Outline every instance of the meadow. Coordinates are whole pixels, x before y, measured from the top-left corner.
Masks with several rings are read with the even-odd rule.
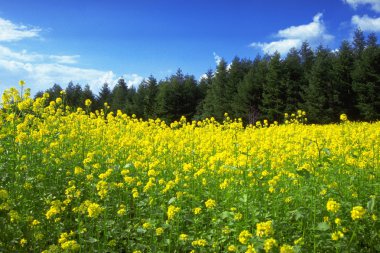
[[[181,120],[168,124],[158,119],[145,121],[119,112],[108,112],[107,107],[94,113],[90,111],[91,101],[87,100],[83,108],[73,109],[65,106],[65,95],[50,103],[46,102],[48,95],[31,100],[29,90],[10,89],[3,93],[0,114],[0,252],[247,252],[380,252],[379,194],[380,190],[380,123],[350,122],[344,114],[339,124],[319,125],[303,124],[307,116],[302,110],[290,115],[284,124],[270,124],[266,121],[246,126],[239,119],[234,120],[225,115],[224,122],[220,123],[211,118],[200,121]]]

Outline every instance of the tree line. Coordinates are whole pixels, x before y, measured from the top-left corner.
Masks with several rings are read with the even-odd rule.
[[[88,85],[83,86],[70,82],[65,89],[65,102],[72,107],[83,107],[85,99],[92,99],[91,110],[98,110],[104,108],[104,103],[109,104],[109,110],[114,111],[120,110],[128,114],[134,114],[138,117],[145,119],[158,117],[169,122],[179,120],[181,116],[196,120],[211,117],[221,121],[226,111],[233,118],[242,118],[245,123],[254,123],[258,120],[266,119],[280,122],[284,121],[284,113],[291,113],[300,109],[307,112],[308,121],[314,123],[329,123],[339,121],[339,115],[345,113],[351,120],[374,121],[380,119],[380,48],[378,44],[376,35],[372,33],[367,36],[359,29],[354,32],[353,42],[343,41],[338,49],[333,51],[326,47],[320,46],[314,50],[304,41],[300,49],[292,48],[284,58],[277,52],[271,55],[258,56],[253,60],[235,57],[231,63],[221,60],[215,71],[209,70],[199,82],[193,75],[184,74],[180,69],[174,74],[158,82],[155,77],[151,76],[143,81],[137,88],[128,86],[123,78],[119,79],[116,85],[111,89],[110,85],[105,83],[96,96]],[[50,93],[50,100],[55,100],[63,89],[60,85],[56,84],[44,92]],[[38,92],[36,96],[42,96],[43,92]]]

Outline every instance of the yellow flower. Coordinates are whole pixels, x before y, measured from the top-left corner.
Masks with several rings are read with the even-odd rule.
[[[20,80],[19,83],[19,84],[22,88],[25,84],[25,81],[24,80]]]
[[[117,215],[120,216],[124,216],[126,214],[126,210],[125,205],[120,205],[120,209],[117,211]]]
[[[147,222],[143,224],[143,228],[146,229],[150,229],[151,228],[151,224],[148,222]]]
[[[197,207],[193,209],[193,213],[196,215],[200,214],[202,209],[199,207]]]
[[[239,212],[235,214],[234,215],[234,220],[238,220],[237,221],[242,219],[243,215]]]
[[[90,99],[86,99],[85,102],[85,106],[87,106],[87,107],[91,105],[92,101]]]
[[[184,233],[180,234],[179,239],[181,241],[187,241],[188,239],[188,235],[186,234],[182,234]]]
[[[88,215],[88,217],[95,218],[97,218],[103,210],[103,209],[99,204],[95,203],[91,203],[88,207],[87,209]]]
[[[35,218],[32,222],[32,226],[36,226],[40,224],[41,223],[37,220]]]
[[[347,115],[345,114],[341,114],[340,116],[340,120],[343,121],[347,121]]]
[[[274,247],[277,246],[277,241],[275,239],[271,238],[267,239],[264,242],[264,249],[267,253],[268,252]]]
[[[250,246],[249,244],[245,253],[256,253],[256,251],[253,245],[254,244],[250,244]]]
[[[341,225],[341,219],[340,218],[336,218],[335,221],[336,226],[337,225]]]
[[[172,220],[176,214],[177,213],[181,210],[180,209],[179,207],[175,207],[174,205],[170,205],[168,208],[167,213],[168,220]]]
[[[341,231],[337,231],[331,234],[331,236],[332,240],[336,241],[339,240],[339,239],[344,237],[344,235]]]
[[[199,239],[197,240],[196,240],[192,242],[192,246],[197,247],[195,246],[204,247],[207,245],[207,241],[204,239]]]
[[[212,199],[208,199],[205,203],[206,208],[210,209],[214,209],[212,208],[216,207],[216,201]]]
[[[289,244],[285,244],[281,246],[280,249],[280,253],[294,253],[295,251],[294,252],[293,246],[287,245]]]
[[[20,243],[21,247],[23,247],[27,244],[27,240],[24,238],[22,238],[19,243]]]
[[[74,240],[69,240],[61,244],[61,248],[64,250],[71,251],[71,252],[74,251],[78,251],[80,249],[80,245]]]
[[[330,198],[327,203],[326,205],[327,211],[335,213],[339,210],[340,206],[340,204],[335,201],[331,198]]]
[[[229,253],[230,252],[236,252],[237,251],[237,247],[234,245],[229,245],[227,249]]]
[[[239,237],[238,239],[240,243],[245,244],[247,244],[249,239],[253,236],[252,235],[248,230],[242,230],[244,231],[240,232]]]
[[[351,218],[354,220],[361,219],[365,215],[366,211],[362,206],[355,206],[351,211]]]
[[[260,237],[267,236],[271,234],[272,234],[273,230],[272,229],[272,221],[266,221],[268,222],[263,222],[256,224],[256,235]]]
[[[163,234],[164,233],[164,229],[161,227],[160,227],[156,229],[156,235],[159,236]]]

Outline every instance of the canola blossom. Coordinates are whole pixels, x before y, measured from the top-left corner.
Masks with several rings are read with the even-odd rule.
[[[320,125],[306,125],[297,120],[283,124],[258,123],[244,126],[241,120],[231,120],[227,114],[222,124],[211,118],[200,121],[189,121],[183,117],[179,121],[168,124],[158,119],[143,120],[118,112],[99,111],[91,112],[91,101],[86,101],[82,108],[70,108],[65,105],[65,94],[51,102],[47,94],[40,98],[32,99],[27,88],[21,95],[15,88],[3,93],[0,114],[0,251],[11,252],[246,252],[379,252],[379,232],[380,122],[349,122],[349,115],[342,115],[340,124]]]

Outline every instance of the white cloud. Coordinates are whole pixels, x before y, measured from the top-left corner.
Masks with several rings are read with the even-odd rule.
[[[12,59],[21,61],[25,62],[29,62],[41,60],[43,59],[43,56],[39,54],[33,53],[29,53],[25,50],[24,50],[20,52],[15,52],[10,49],[10,48],[3,46],[0,45],[0,58],[3,59]]]
[[[359,26],[361,30],[371,32],[380,32],[380,18],[370,18],[369,16],[365,15],[361,17],[357,15],[354,15],[351,20],[351,23],[357,26],[358,28]]]
[[[378,0],[342,0],[346,3],[349,4],[352,8],[356,9],[359,5],[370,5],[372,10],[378,12],[380,12],[380,1]]]
[[[105,82],[110,83],[111,89],[117,81],[116,75],[111,71],[105,71],[88,68],[83,68],[65,65],[75,63],[79,55],[68,56],[50,55],[45,55],[33,53],[29,54],[27,51],[16,52],[6,47],[0,45],[0,70],[6,70],[8,75],[20,78],[20,77],[27,82],[28,86],[35,92],[49,88],[55,83],[60,84],[63,88],[71,81],[82,84],[89,84],[93,92],[97,93]],[[139,85],[144,78],[136,74],[124,74],[122,77],[124,78],[129,87]]]
[[[222,57],[221,57],[214,52],[213,53],[214,59],[216,63],[216,65],[219,65],[222,60]]]
[[[322,13],[318,13],[313,17],[313,21],[308,24],[296,26],[292,26],[278,31],[275,36],[280,39],[278,40],[266,43],[256,42],[251,43],[250,46],[255,47],[261,48],[265,53],[271,54],[277,51],[283,55],[287,53],[292,47],[299,47],[303,41],[307,41],[311,44],[317,44],[323,42],[327,42],[332,40],[333,36],[327,33],[325,26],[322,19]]]
[[[8,42],[17,41],[21,40],[25,38],[29,38],[38,37],[40,32],[41,32],[41,29],[37,27],[27,27],[29,26],[15,24],[8,20],[1,18],[0,19],[0,41],[4,41]]]
[[[77,59],[81,56],[79,55],[50,55],[49,58],[54,61],[58,63],[67,64],[72,64],[77,63]]]
[[[8,47],[0,44],[0,76],[3,82],[13,82],[5,84],[0,83],[0,94],[5,89],[16,85],[17,81],[21,79],[25,80],[29,88],[31,88],[33,93],[49,88],[55,83],[60,84],[63,88],[71,81],[82,85],[89,84],[93,92],[97,93],[105,82],[109,83],[111,88],[114,86],[118,79],[112,71],[106,71],[89,68],[83,68],[72,65],[77,63],[81,55],[67,55],[45,54],[30,52],[25,50],[19,51],[15,51]],[[8,20],[0,18],[0,42],[12,42],[35,37],[39,37],[40,28],[15,24]],[[129,87],[139,85],[144,78],[136,74],[124,74],[122,77],[124,78]]]
[[[137,88],[144,79],[145,78],[137,74],[123,74],[122,77],[130,88],[133,86],[133,87]]]
[[[278,52],[282,55],[284,55],[293,47],[298,47],[302,44],[302,40],[298,39],[283,39],[285,40],[281,40],[268,43],[252,43],[251,46],[260,48],[266,53],[272,54],[277,51]]]

